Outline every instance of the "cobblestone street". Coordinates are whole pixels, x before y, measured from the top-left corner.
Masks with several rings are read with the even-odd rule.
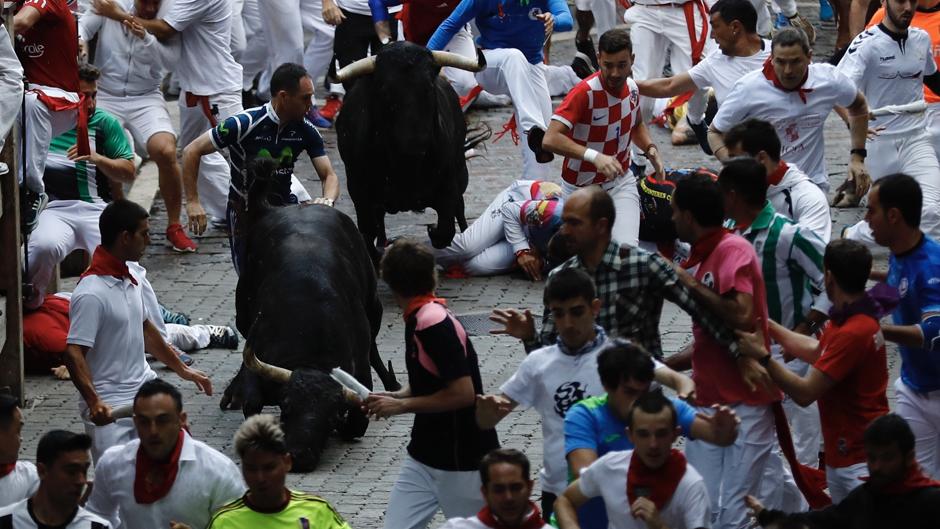
[[[412,416],[408,415],[372,423],[361,441],[349,443],[333,438],[315,472],[289,475],[289,486],[323,496],[336,506],[354,528],[381,528],[384,510],[408,442]],[[191,315],[193,323],[234,324],[234,292],[237,279],[231,264],[227,239],[223,233],[213,230],[198,240],[199,252],[180,256],[169,251],[164,236],[166,217],[162,201],[155,200],[151,220],[153,243],[142,262],[163,306]],[[241,364],[241,343],[238,352],[214,349],[195,352],[196,367],[211,375],[215,392],[212,397],[196,393],[195,388],[161,367],[157,372],[182,388],[193,435],[235,458],[231,438],[243,418],[240,411],[220,411],[219,397]],[[514,275],[489,278],[443,280],[438,292],[457,315],[485,314],[495,307],[533,308],[536,313],[541,311],[542,285]],[[70,382],[57,382],[50,376],[30,376],[27,383],[28,408],[22,454],[32,461],[40,434],[52,428],[82,429],[77,410],[78,393]],[[472,221],[501,189],[520,176],[521,153],[508,136],[497,142],[487,141],[484,157],[469,161],[470,183],[465,197],[468,221]],[[524,351],[516,340],[476,334],[471,338],[478,354],[486,392],[493,391],[512,374],[523,357]],[[542,448],[539,418],[533,411],[511,413],[497,428],[503,445],[523,450],[539,468]],[[402,343],[404,328],[400,312],[383,284],[381,294],[385,310],[377,345],[384,360],[391,361],[401,380],[404,366]],[[834,189],[843,181],[849,154],[848,131],[834,113],[826,124],[827,158]],[[671,147],[668,130],[655,129],[653,133],[668,165],[675,167],[718,166],[695,146]],[[667,302],[661,325],[666,355],[676,351],[691,339],[690,319]],[[426,240],[425,226],[436,221],[433,210],[424,214],[407,213],[386,217],[389,237],[410,236]],[[799,2],[801,10],[816,25],[819,36],[815,52],[820,61],[830,56],[835,30],[831,25],[820,30],[817,2]],[[469,121],[482,121],[498,132],[511,115],[511,107],[471,111]],[[573,34],[556,36],[552,49],[553,62],[562,64],[574,54]],[[320,187],[308,158],[301,159],[296,173],[314,197],[320,195]],[[334,130],[323,130],[327,151],[340,179],[345,182],[345,171],[337,150]],[[833,210],[834,238],[844,226],[861,217],[860,209]],[[354,210],[343,185],[337,208],[352,216]],[[897,374],[897,352],[889,348],[892,373]],[[558,180],[562,161],[556,156],[553,180]],[[64,290],[73,289],[73,279],[64,281]],[[876,266],[886,266],[883,256]],[[439,515],[431,527],[436,527],[441,520]],[[176,113],[175,101],[169,106]]]

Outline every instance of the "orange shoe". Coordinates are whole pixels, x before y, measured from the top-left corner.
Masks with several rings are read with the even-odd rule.
[[[329,96],[326,100],[325,104],[320,108],[319,112],[321,116],[331,121],[335,122],[336,115],[340,112],[342,105],[342,101],[339,96],[334,94]]]
[[[166,233],[167,240],[174,251],[180,253],[194,253],[199,247],[186,235],[182,225],[178,223],[168,226]]]

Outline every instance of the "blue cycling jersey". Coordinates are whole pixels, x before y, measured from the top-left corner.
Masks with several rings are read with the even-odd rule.
[[[305,150],[312,159],[325,155],[323,140],[318,130],[306,119],[284,123],[281,127],[281,122],[270,103],[262,106],[245,110],[226,119],[211,130],[211,140],[216,149],[229,148],[231,175],[231,191],[244,198],[251,184],[247,170],[247,163],[256,158],[269,158],[277,162],[277,189],[286,200],[290,194],[290,185],[295,163],[300,154]]]
[[[924,314],[929,313],[940,312],[940,244],[924,235],[922,241],[916,247],[901,255],[890,255],[887,283],[897,288],[900,295],[900,303],[893,313],[893,322],[898,325],[915,325],[920,323]],[[940,353],[918,348],[899,346],[902,361],[901,370],[901,379],[909,387],[916,391],[923,392],[940,390]]]

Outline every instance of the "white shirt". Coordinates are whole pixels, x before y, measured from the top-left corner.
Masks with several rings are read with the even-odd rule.
[[[85,358],[91,374],[95,390],[102,400],[113,407],[132,403],[138,389],[143,383],[157,377],[146,361],[143,332],[144,318],[150,317],[143,301],[144,291],[149,290],[148,295],[154,295],[149,282],[131,269],[131,274],[138,278],[136,287],[128,278],[118,279],[112,276],[89,275],[81,279],[75,289],[70,304],[70,324],[67,343],[89,347]],[[82,399],[79,406],[83,412],[87,407]]]
[[[892,36],[880,24],[867,29],[855,37],[838,65],[838,70],[853,80],[860,91],[864,93],[870,110],[890,105],[907,104],[924,100],[923,77],[931,75],[938,70],[932,54],[932,43],[929,34],[922,29],[910,26],[906,37]],[[899,133],[914,130],[922,131],[925,126],[925,112],[915,114],[906,113],[879,117],[871,123],[870,127],[886,127],[886,133]]]
[[[562,352],[556,344],[535,350],[523,360],[515,373],[500,387],[500,391],[524,408],[533,407],[542,418],[543,454],[543,467],[540,472],[542,490],[560,495],[567,486],[567,466],[564,447],[564,418],[569,408],[584,398],[604,393],[597,369],[596,356],[602,344],[590,351],[577,355],[569,355]]]
[[[206,96],[232,92],[240,92],[242,85],[242,67],[234,59],[230,50],[232,15],[230,0],[176,0],[174,6],[163,20],[181,34],[181,58],[175,69],[182,90],[198,95]]]
[[[33,463],[26,461],[18,460],[13,471],[0,479],[0,507],[4,507],[19,502],[32,496],[38,488],[39,484],[39,478],[36,468]]]
[[[762,39],[762,48],[755,54],[745,57],[730,56],[723,53],[720,49],[716,49],[687,72],[696,86],[701,89],[711,87],[714,91],[716,102],[720,106],[727,96],[734,84],[745,74],[762,68],[763,64],[770,55],[771,45],[770,41]]]
[[[237,466],[226,456],[202,442],[193,439],[185,433],[177,476],[172,487],[166,496],[150,504],[137,504],[134,495],[134,484],[136,472],[136,456],[141,440],[134,440],[126,444],[110,448],[102,456],[95,469],[95,484],[87,505],[88,510],[111,521],[115,528],[123,527],[129,529],[168,528],[170,521],[182,522],[193,528],[206,528],[213,513],[225,504],[242,496],[246,490],[241,474]]]
[[[92,10],[79,17],[79,37],[87,43],[97,34],[98,40],[95,55],[95,64],[102,71],[98,83],[99,91],[116,96],[136,96],[160,93],[160,85],[165,74],[180,58],[180,36],[174,36],[165,43],[161,43],[148,31],[143,38],[138,38],[125,28],[122,23],[98,15]],[[134,0],[118,0],[117,2],[127,13],[135,13]],[[168,10],[172,3],[164,0],[158,17]]]
[[[628,467],[634,450],[608,452],[582,471],[578,482],[580,491],[588,498],[599,496],[603,497],[608,517],[610,529],[647,529],[646,523],[632,516],[626,492]],[[669,502],[659,513],[664,524],[671,529],[694,529],[710,527],[711,508],[704,480],[694,467],[687,463],[686,471]]]
[[[362,15],[371,16],[371,12],[368,0],[336,0],[335,2],[337,6],[343,10],[353,13]],[[398,13],[402,8],[401,4],[396,6],[388,7],[388,13]]]
[[[28,498],[17,503],[0,508],[0,527],[15,529],[47,529],[49,526],[39,524],[32,516]],[[81,507],[79,507],[74,517],[66,524],[55,529],[108,529],[112,527],[104,520]]]
[[[811,232],[827,244],[831,239],[832,223],[829,205],[825,193],[816,185],[794,164],[788,164],[788,169],[779,183],[768,187],[767,197],[777,212],[792,219],[801,227]]]
[[[771,123],[775,128],[782,145],[781,157],[788,163],[798,164],[816,184],[828,185],[828,175],[824,161],[825,147],[823,130],[826,119],[835,106],[849,106],[855,101],[857,90],[853,82],[833,66],[826,64],[814,63],[809,65],[808,78],[802,87],[813,91],[805,94],[807,101],[803,102],[797,91],[786,91],[776,88],[764,75],[762,69],[747,74],[736,83],[713,119],[712,128],[725,132],[735,125],[750,118],[762,119]]]
[[[447,520],[445,524],[440,527],[440,529],[492,529],[491,527],[483,523],[477,516],[466,518],[452,518]],[[542,529],[552,529],[552,526],[543,523]]]

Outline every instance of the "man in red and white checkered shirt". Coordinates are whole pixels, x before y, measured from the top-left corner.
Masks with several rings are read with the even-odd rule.
[[[619,28],[604,33],[599,40],[599,58],[600,72],[586,78],[572,89],[555,112],[543,141],[543,149],[566,156],[562,174],[565,197],[579,188],[591,185],[601,185],[614,200],[616,214],[612,232],[613,239],[619,243],[634,246],[638,244],[640,217],[640,205],[636,179],[629,169],[631,145],[635,144],[644,154],[660,177],[664,177],[663,166],[657,147],[652,142],[642,119],[637,84],[630,78],[632,67],[632,48],[628,32]]]

